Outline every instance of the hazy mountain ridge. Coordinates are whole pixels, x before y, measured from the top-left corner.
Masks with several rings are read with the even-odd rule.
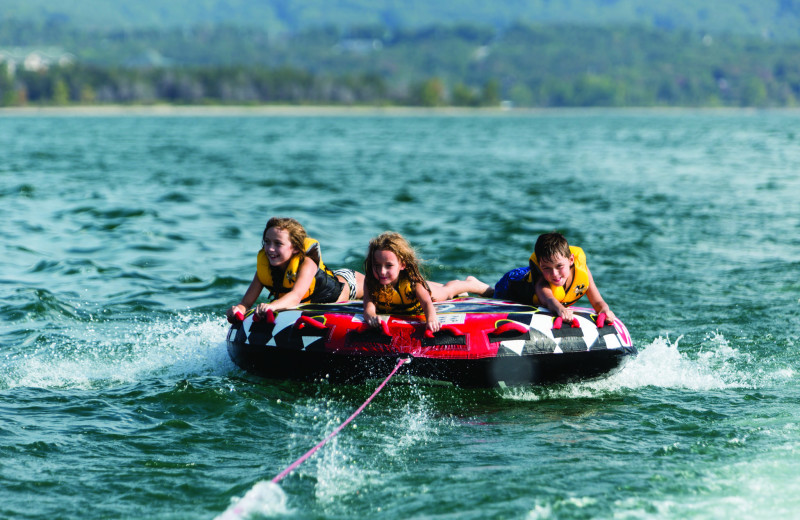
[[[668,31],[634,26],[611,28],[562,25],[554,26],[517,25],[502,31],[464,25],[456,27],[437,26],[417,30],[395,31],[391,37],[380,38],[365,31],[357,38],[345,38],[336,30],[311,31],[271,42],[263,32],[221,26],[205,30],[131,31],[108,36],[74,33],[73,47],[83,49],[74,65],[45,69],[20,66],[14,71],[0,65],[0,105],[91,103],[253,103],[494,106],[505,100],[516,106],[744,106],[770,107],[797,106],[800,99],[800,42],[779,42],[734,35],[713,37],[688,31]],[[143,51],[154,53],[162,62],[131,63],[127,58]]]
[[[0,21],[16,20],[43,24],[66,24],[81,30],[156,29],[224,24],[255,27],[273,34],[291,33],[329,25],[341,28],[375,25],[389,29],[414,28],[432,25],[467,23],[503,28],[518,22],[548,24],[624,25],[635,24],[659,28],[755,35],[780,39],[800,39],[800,0],[752,0],[733,2],[729,0],[703,0],[692,2],[681,0],[569,0],[503,0],[492,2],[461,0],[446,2],[430,2],[426,0],[407,0],[401,3],[390,0],[222,0],[139,0],[135,2],[109,2],[105,0],[83,0],[69,3],[46,0],[1,0]]]
[[[111,3],[86,0],[65,7],[40,0],[0,0],[0,105],[88,103],[286,103],[492,106],[503,100],[518,106],[791,106],[800,105],[800,38],[796,37],[800,0],[743,1],[723,9],[727,2],[708,0],[692,7],[672,0],[653,6],[633,0],[562,0],[566,3],[535,0],[506,1],[489,7],[474,1],[432,7],[413,0],[401,11],[389,2],[255,1],[174,0],[159,7],[147,0],[121,8]],[[778,20],[785,30],[779,39],[772,22]],[[727,28],[714,33],[713,25]]]

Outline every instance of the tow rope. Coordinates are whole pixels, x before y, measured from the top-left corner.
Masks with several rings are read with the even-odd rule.
[[[410,362],[411,358],[400,358],[392,371],[361,406],[348,418],[319,443],[290,465],[270,481],[273,483],[277,483],[290,473],[311,456],[335,436],[364,410],[372,400],[383,388],[399,369],[402,365]]]
[[[276,484],[321,448],[362,412],[366,407],[377,395],[395,374],[402,365],[410,362],[412,358],[400,358],[391,372],[362,405],[348,418],[325,438],[275,477],[268,483],[263,481],[258,483],[240,499],[214,520],[239,520],[255,511],[266,511],[264,500],[276,500],[280,502],[282,493],[276,495],[275,490],[280,488],[270,488],[270,484]]]

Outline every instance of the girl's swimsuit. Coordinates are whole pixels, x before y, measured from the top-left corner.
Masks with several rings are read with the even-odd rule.
[[[349,300],[355,300],[357,297],[357,282],[355,272],[354,270],[345,268],[333,270],[333,275],[339,276],[345,280],[349,288]]]

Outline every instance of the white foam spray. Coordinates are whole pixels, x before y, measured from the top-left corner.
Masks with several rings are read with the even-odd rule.
[[[699,391],[720,390],[730,388],[752,388],[795,377],[792,368],[756,364],[749,353],[736,349],[720,334],[711,331],[704,339],[696,352],[686,352],[679,347],[683,335],[672,341],[668,338],[658,337],[651,344],[639,348],[638,356],[630,360],[621,371],[606,379],[548,388],[534,388],[528,387],[507,389],[502,394],[504,398],[527,401],[534,401],[546,398],[582,398],[648,387],[655,387]]]
[[[221,514],[216,517],[215,520],[239,520],[248,518],[254,515],[267,516],[275,516],[289,513],[287,506],[287,497],[279,485],[268,481],[259,481],[240,498],[233,497],[231,506]]]
[[[235,367],[227,354],[224,341],[226,324],[221,320],[188,313],[169,320],[158,320],[150,322],[105,322],[53,332],[44,331],[37,345],[28,347],[12,357],[8,356],[0,370],[1,384],[6,387],[57,388],[89,388],[97,385],[135,382],[151,378],[155,375],[173,378],[184,378],[196,375],[224,375]]]

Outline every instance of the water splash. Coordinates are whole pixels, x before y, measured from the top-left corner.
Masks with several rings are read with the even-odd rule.
[[[279,485],[268,481],[259,481],[241,498],[233,498],[231,506],[224,512],[216,517],[215,520],[238,520],[250,517],[254,515],[273,516],[288,514],[287,497]]]
[[[362,489],[382,483],[385,477],[379,468],[399,462],[404,463],[407,450],[434,435],[436,424],[430,417],[430,405],[423,390],[416,386],[409,388],[414,398],[400,400],[400,407],[392,407],[385,411],[380,425],[376,425],[359,427],[358,421],[352,423],[350,435],[336,438],[318,459],[315,495],[318,501],[329,506],[334,505],[340,497],[358,494]],[[362,447],[365,440],[370,446],[377,449],[366,459]],[[392,391],[408,394],[409,387]],[[338,422],[334,417],[329,423]],[[365,423],[371,419],[364,418]]]
[[[84,388],[138,381],[151,378],[155,375],[182,378],[198,374],[223,375],[234,368],[221,339],[225,336],[225,326],[220,320],[189,313],[172,318],[153,321],[113,322],[92,322],[55,331],[43,331],[34,345],[25,346],[16,352],[8,353],[0,369],[0,387],[65,388]]]
[[[725,342],[719,343],[720,348],[707,351],[704,355],[692,359],[678,348],[683,336],[679,336],[672,344],[668,338],[659,337],[645,348],[640,350],[639,356],[630,362],[622,371],[609,381],[598,384],[599,388],[605,387],[610,390],[616,387],[634,389],[650,386],[696,390],[722,389],[734,384],[724,376],[730,375],[730,367],[725,364],[734,360],[738,353]]]
[[[715,330],[707,334],[696,349],[684,351],[678,347],[683,335],[672,343],[666,338],[659,337],[646,347],[640,350],[639,356],[628,364],[623,371],[606,381],[597,383],[597,387],[612,390],[616,388],[635,389],[648,386],[704,391],[734,388],[756,388],[794,377],[794,372],[789,366],[774,366],[772,360],[754,358],[750,351],[737,348],[727,339]]]
[[[653,387],[699,391],[721,390],[732,388],[754,388],[794,377],[794,370],[789,367],[773,367],[766,361],[760,365],[755,363],[750,353],[734,348],[724,336],[716,332],[709,332],[695,353],[678,348],[683,336],[679,336],[674,342],[667,338],[659,337],[650,344],[639,349],[639,355],[629,361],[620,372],[606,379],[547,388],[512,388],[503,392],[502,397],[515,400],[530,401],[553,398],[589,398],[627,390],[635,390],[647,387]]]
[[[316,482],[314,493],[317,500],[320,504],[328,506],[336,505],[340,498],[354,495],[380,477],[380,473],[360,459],[357,447],[347,439],[340,440],[336,437],[318,456],[316,467]]]

